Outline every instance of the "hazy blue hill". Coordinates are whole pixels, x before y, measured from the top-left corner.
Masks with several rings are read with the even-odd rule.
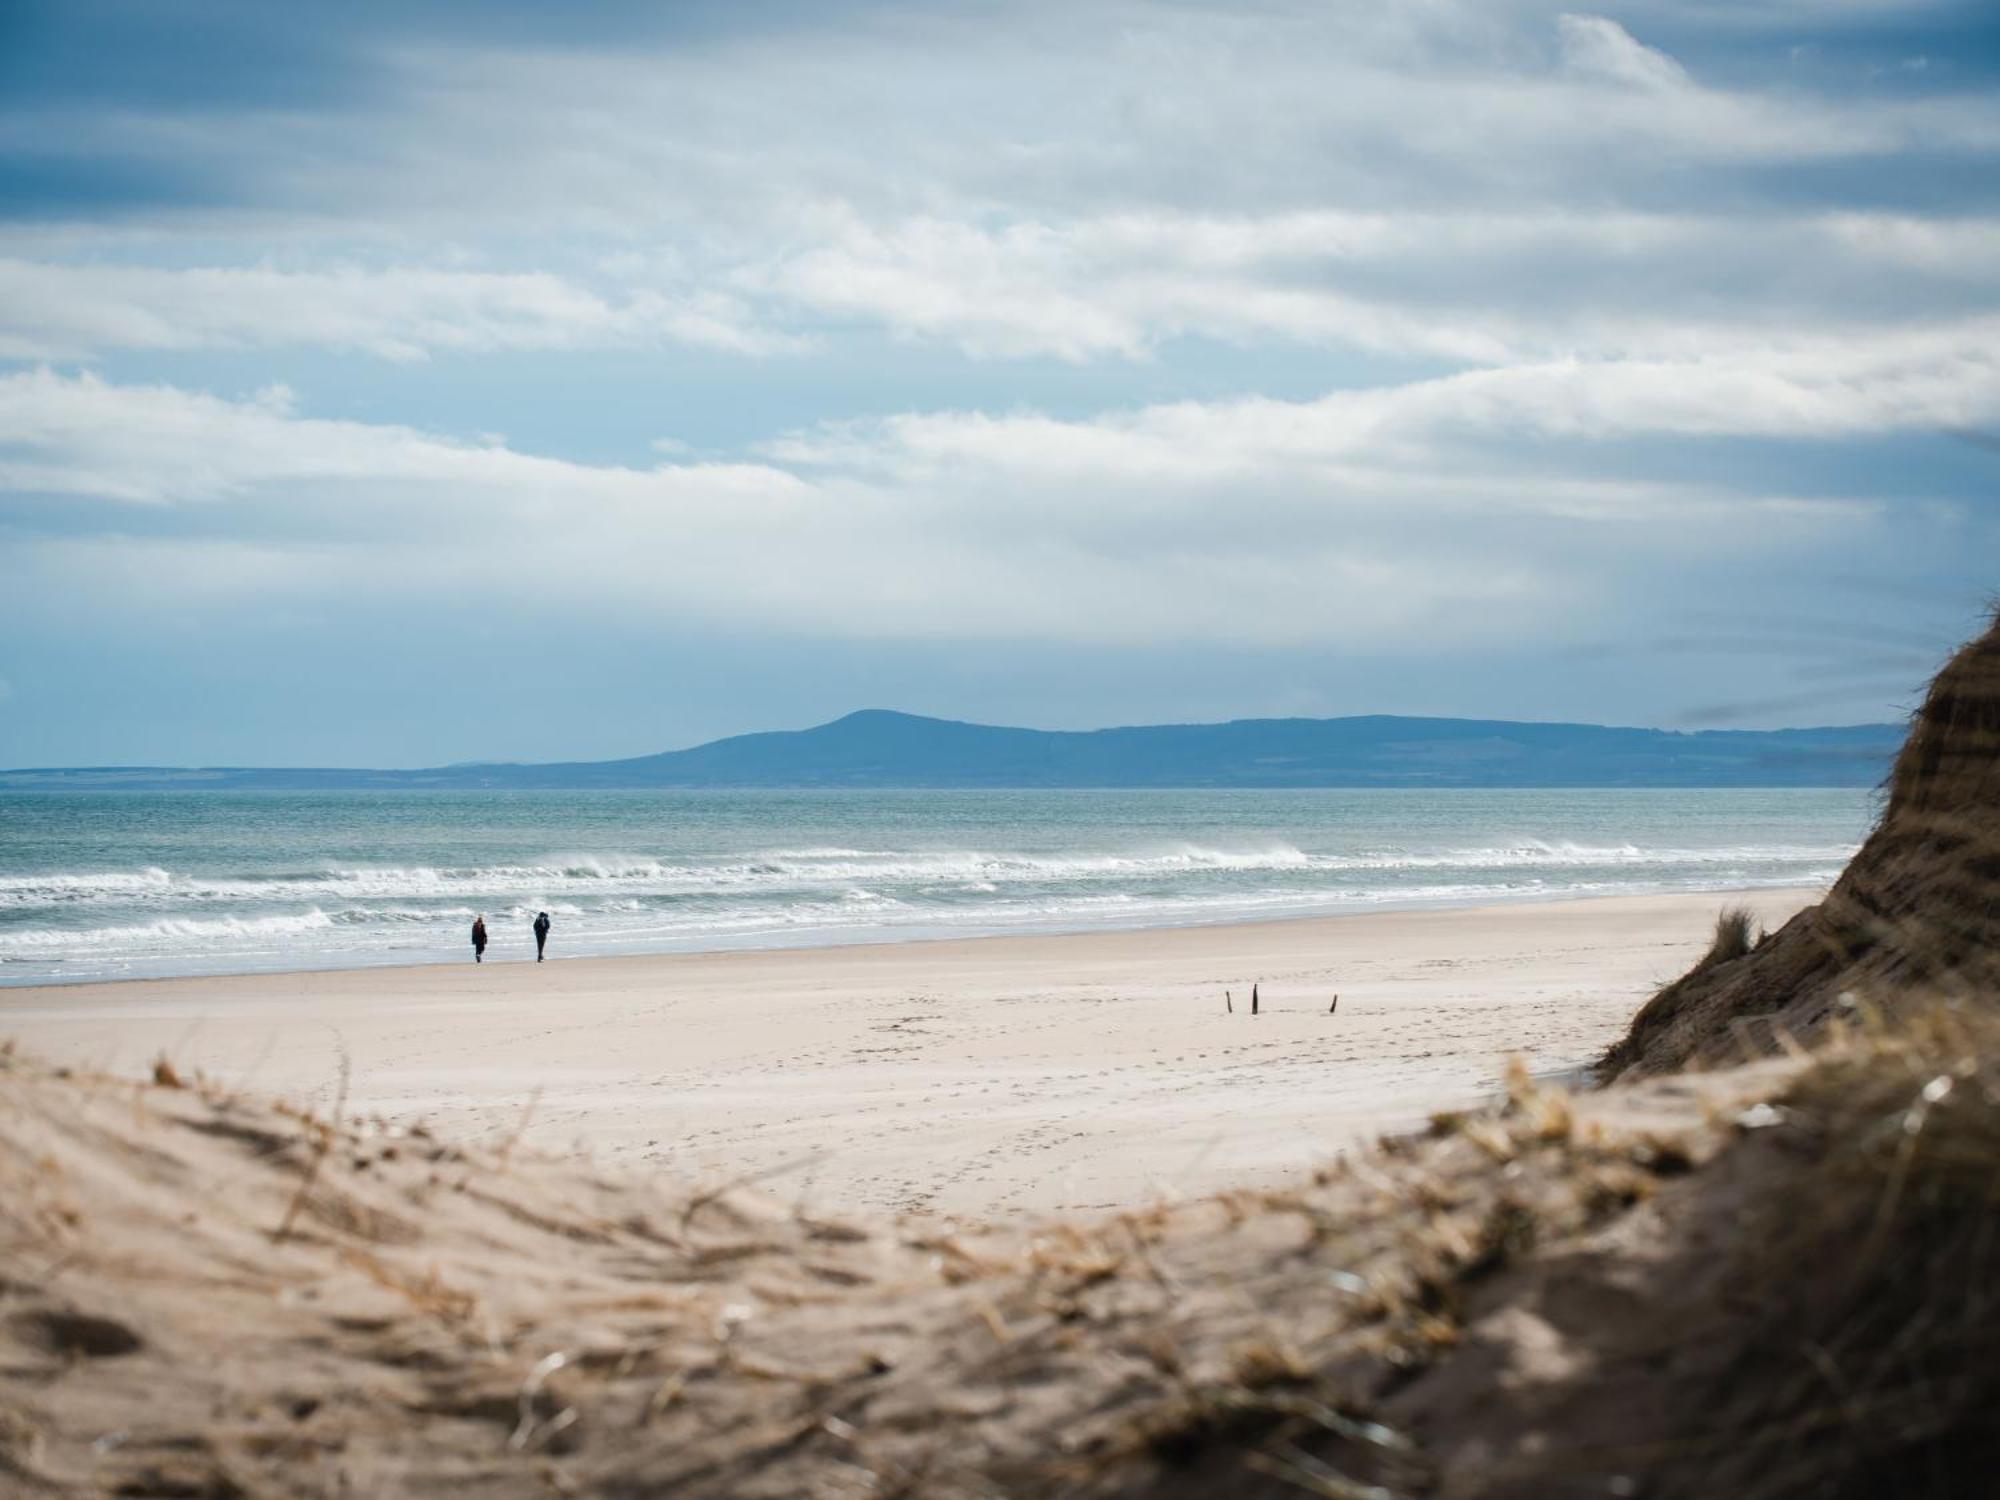
[[[489,787],[841,787],[1734,786],[1868,786],[1880,781],[1904,734],[1901,725],[1871,725],[1767,731],[1673,731],[1566,724],[1370,716],[1329,719],[1285,719],[1053,732],[972,724],[866,709],[814,728],[734,736],[692,748],[618,761],[540,764],[468,764],[422,770],[94,768],[0,771],[0,787],[105,789]]]

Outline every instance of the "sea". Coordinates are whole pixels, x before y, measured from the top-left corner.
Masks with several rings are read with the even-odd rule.
[[[1877,816],[1877,794],[1861,790],[1383,790],[521,791],[0,793],[0,985],[467,961],[471,920],[483,914],[493,938],[487,961],[531,960],[534,914],[550,913],[552,957],[771,947],[1184,924],[1587,896],[1810,885],[1833,879]]]

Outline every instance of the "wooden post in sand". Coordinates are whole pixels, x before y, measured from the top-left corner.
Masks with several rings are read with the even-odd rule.
[[[1259,986],[1253,982],[1253,988],[1251,1000],[1251,1015],[1256,1016],[1259,1012]]]
[[[1233,1000],[1229,991],[1225,990],[1225,995],[1226,1013],[1233,1014]]]
[[[1332,998],[1328,1013],[1330,1016],[1336,1013],[1339,999],[1339,995],[1335,994]]]

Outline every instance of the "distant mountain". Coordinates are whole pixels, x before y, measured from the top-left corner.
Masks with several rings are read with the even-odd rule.
[[[174,789],[613,788],[1497,787],[1871,786],[1880,782],[1904,736],[1903,726],[1886,724],[1768,731],[1672,731],[1568,724],[1373,716],[1051,731],[988,726],[868,709],[811,729],[740,735],[688,749],[617,761],[536,764],[474,763],[423,770],[87,768],[0,771],[0,789]]]

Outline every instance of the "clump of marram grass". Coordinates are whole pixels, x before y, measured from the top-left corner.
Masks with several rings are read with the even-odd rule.
[[[1752,951],[1762,935],[1753,936],[1754,915],[1746,906],[1737,905],[1725,908],[1718,914],[1710,947],[1694,968],[1696,973],[1743,957]]]
[[[2000,1452],[2000,1181],[2000,1021],[1990,1009],[1936,1005],[1887,1029],[1849,1038],[1805,1072],[1779,1100],[1768,1137],[1769,1192],[1741,1238],[1737,1278],[1751,1322],[1701,1424],[1716,1441],[1675,1468],[1663,1495],[1729,1494],[1753,1500],[1792,1496],[1943,1498],[1985,1492]]]

